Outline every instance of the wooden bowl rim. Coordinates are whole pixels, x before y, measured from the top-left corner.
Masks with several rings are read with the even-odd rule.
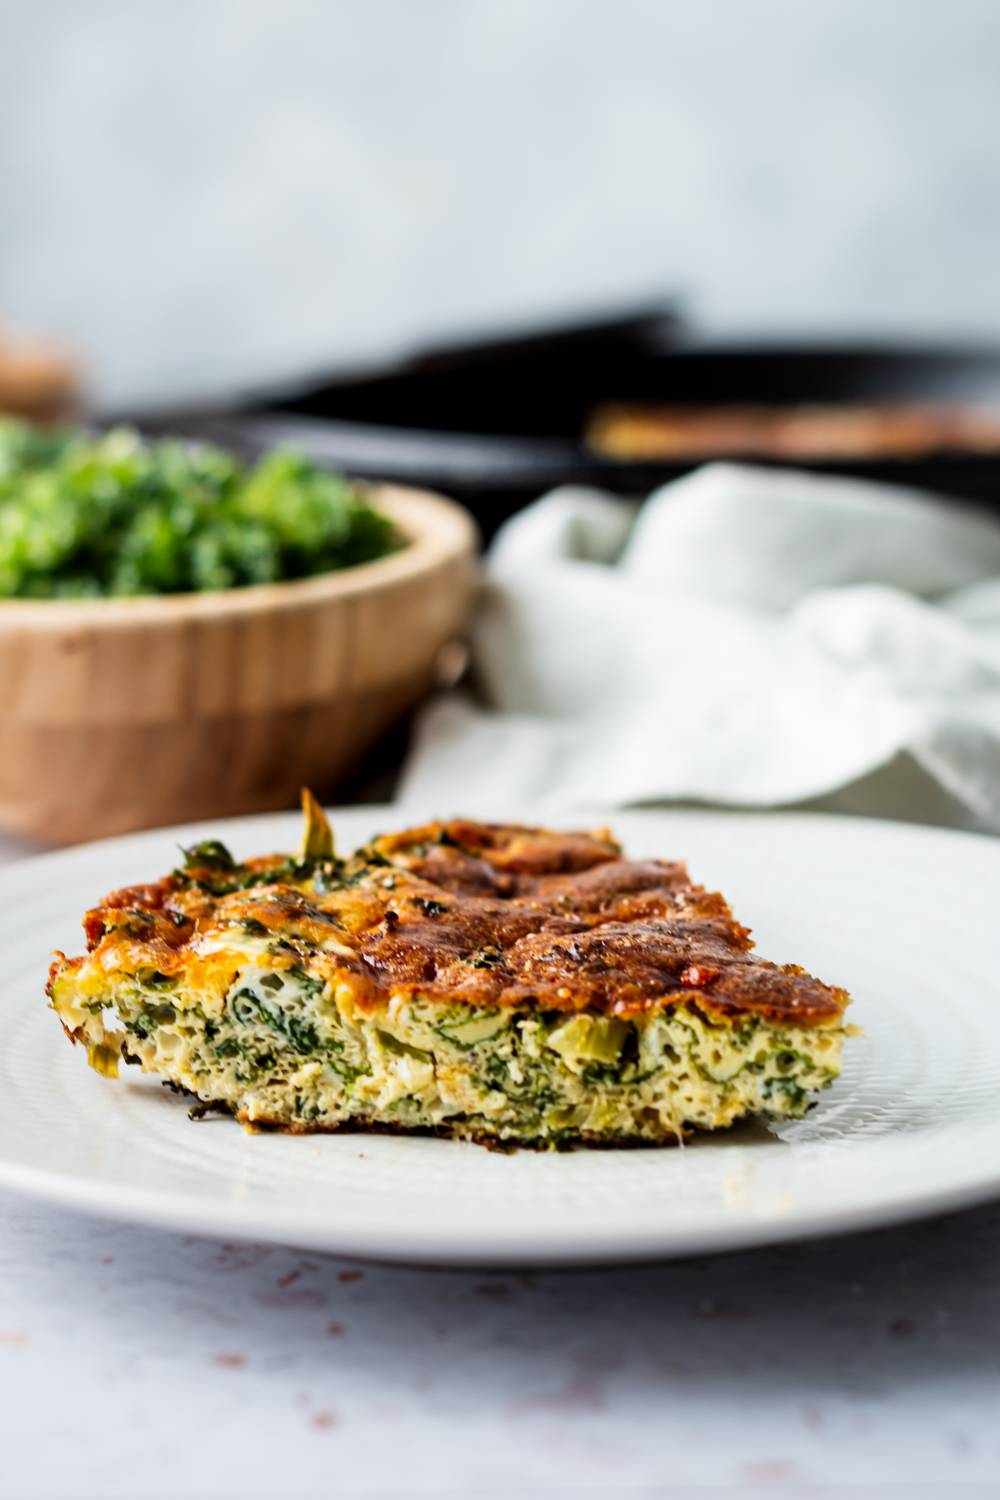
[[[239,617],[313,606],[395,586],[430,572],[439,564],[475,554],[479,534],[472,518],[459,504],[438,493],[406,486],[367,484],[373,504],[397,523],[408,544],[399,551],[373,561],[296,580],[236,587],[226,590],[112,598],[50,600],[0,599],[0,632],[6,627],[63,630],[69,626],[103,631],[160,623],[172,625],[210,617]]]

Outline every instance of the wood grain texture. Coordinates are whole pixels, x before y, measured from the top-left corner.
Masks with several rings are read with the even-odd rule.
[[[475,577],[475,528],[464,511],[438,495],[392,487],[375,487],[371,501],[394,519],[410,545],[376,562],[291,583],[238,589],[223,593],[86,601],[7,601],[0,603],[0,826],[56,844],[165,823],[292,805],[303,783],[326,795],[433,685],[438,657],[465,625]]]

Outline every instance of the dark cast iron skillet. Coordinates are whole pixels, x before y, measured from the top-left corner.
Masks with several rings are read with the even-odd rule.
[[[674,405],[780,405],[911,401],[1000,406],[1000,349],[977,346],[889,346],[741,343],[704,340],[686,332],[669,303],[571,327],[468,344],[413,358],[387,371],[328,378],[262,393],[209,410],[127,414],[151,431],[175,429],[255,452],[278,443],[293,445],[321,461],[355,475],[438,488],[469,505],[487,537],[504,518],[556,483],[583,483],[626,495],[640,495],[714,457],[710,452],[681,462],[633,464],[605,459],[587,449],[582,436],[588,415],[602,401],[646,400]],[[1000,508],[1000,456],[941,451],[914,459],[883,457],[833,460],[795,466],[912,485]]]

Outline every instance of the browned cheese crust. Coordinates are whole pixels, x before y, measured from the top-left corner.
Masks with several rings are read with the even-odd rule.
[[[278,856],[250,861],[237,871],[260,882],[247,889],[213,891],[211,870],[199,884],[197,869],[110,894],[85,920],[91,954],[107,971],[149,969],[165,975],[207,979],[230,958],[210,938],[250,921],[282,941],[286,962],[349,985],[358,1006],[375,1008],[391,995],[412,994],[480,1007],[525,1004],[552,1011],[591,1010],[624,1017],[695,1000],[710,1018],[735,1023],[748,1014],[800,1026],[835,1025],[848,1002],[846,991],[825,985],[794,965],[778,966],[760,959],[722,896],[692,884],[681,862],[627,860],[608,832],[567,833],[457,819],[375,839],[326,882],[295,872]],[[60,958],[56,966],[63,973],[79,962]]]

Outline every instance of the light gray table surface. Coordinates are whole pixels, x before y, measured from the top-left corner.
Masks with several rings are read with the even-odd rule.
[[[644,1268],[522,1274],[361,1266],[318,1255],[122,1226],[0,1192],[0,1497],[135,1497],[446,1496],[450,1497],[859,1494],[1000,1495],[1000,1205],[888,1231]],[[26,851],[8,842],[0,859]]]
[[[890,1232],[641,1269],[533,1274],[416,1271],[356,1266],[315,1255],[121,1227],[2,1195],[0,1199],[0,1394],[3,1497],[302,1496],[631,1496],[679,1493],[840,1493],[849,1484],[947,1496],[963,1483],[995,1495],[1000,1474],[1000,1208]]]

